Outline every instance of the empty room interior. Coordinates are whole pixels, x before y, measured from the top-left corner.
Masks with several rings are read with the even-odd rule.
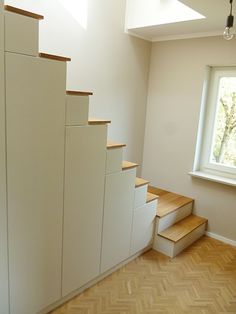
[[[0,0],[0,314],[213,314],[236,313],[236,19],[236,0],[38,0]]]

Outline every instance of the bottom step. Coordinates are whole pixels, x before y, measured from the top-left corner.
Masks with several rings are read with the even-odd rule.
[[[197,216],[191,215],[186,218],[182,220],[165,230],[155,235],[154,241],[153,248],[154,249],[168,256],[174,257],[198,239],[205,234],[206,227],[207,223],[207,219]]]

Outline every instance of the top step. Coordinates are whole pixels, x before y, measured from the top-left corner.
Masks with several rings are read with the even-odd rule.
[[[159,201],[157,211],[157,216],[161,218],[167,215],[172,212],[173,212],[186,205],[193,202],[193,199],[183,196],[173,193],[163,190],[150,186],[149,185],[148,191],[159,196]]]
[[[39,20],[43,20],[44,18],[44,16],[31,12],[20,9],[9,5],[5,5],[4,7],[6,11],[12,12],[18,14],[32,18]]]

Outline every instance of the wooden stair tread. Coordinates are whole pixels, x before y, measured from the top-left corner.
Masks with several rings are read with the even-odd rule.
[[[135,182],[135,186],[136,188],[149,184],[149,181],[146,180],[138,177],[136,177]]]
[[[170,193],[170,192],[156,187],[150,186],[149,185],[148,190],[149,192],[157,195],[160,197],[165,194]]]
[[[119,148],[127,146],[126,145],[126,144],[114,142],[109,140],[107,143],[107,149]]]
[[[100,125],[107,124],[111,123],[111,120],[97,119],[89,119],[88,124],[91,125]]]
[[[66,92],[67,95],[83,96],[88,96],[93,95],[93,92],[80,91],[76,91],[68,90]]]
[[[123,161],[122,164],[122,170],[126,170],[138,167],[138,164],[127,161]]]
[[[205,218],[193,215],[190,215],[172,226],[163,231],[158,233],[158,235],[176,243],[177,242],[186,236],[194,230],[203,224],[207,222],[207,219]]]
[[[4,7],[6,11],[12,12],[18,14],[33,18],[39,20],[43,20],[44,18],[44,16],[31,12],[21,9],[8,5],[5,5]]]
[[[42,53],[39,53],[39,57],[53,60],[60,61],[64,62],[71,61],[71,58],[60,56],[50,54],[44,53],[40,52]]]
[[[158,199],[158,196],[155,194],[153,194],[149,192],[147,194],[146,203],[148,203]]]
[[[159,196],[159,199],[157,211],[157,216],[161,218],[169,214],[169,213],[173,212],[186,205],[193,202],[193,199],[180,195],[163,190],[156,188],[152,187],[148,187],[148,191]]]

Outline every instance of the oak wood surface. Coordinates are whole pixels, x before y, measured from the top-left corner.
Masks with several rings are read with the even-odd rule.
[[[147,180],[137,177],[136,176],[135,185],[136,188],[149,184],[149,180],[148,182]]]
[[[119,143],[115,142],[108,140],[107,145],[107,149],[119,148],[127,146],[125,145],[127,144]]]
[[[60,56],[50,54],[46,53],[41,53],[43,52],[39,53],[39,57],[53,60],[65,62],[67,61],[71,61],[71,58]]]
[[[172,259],[157,252],[152,250],[144,254],[120,269],[51,313],[52,314],[151,314],[231,314],[236,313],[236,304],[235,300],[236,292],[236,248],[213,239],[207,237],[203,237],[176,257]]]
[[[5,10],[11,12],[15,13],[29,17],[39,20],[43,20],[44,18],[44,16],[31,12],[17,8],[9,5],[5,5]]]
[[[167,215],[172,212],[177,210],[185,205],[189,204],[189,203],[193,202],[193,199],[191,198],[180,195],[173,193],[157,188],[151,186],[151,188],[149,185],[148,191],[159,196],[159,200],[158,204],[157,215],[159,217],[163,217]]]
[[[194,230],[203,224],[207,222],[207,219],[205,218],[193,215],[190,215],[172,226],[163,231],[158,233],[161,236],[167,239],[176,243],[177,242],[186,236]]]
[[[111,120],[99,119],[89,119],[88,124],[91,125],[97,125],[110,124],[111,122]]]
[[[127,161],[123,161],[122,164],[122,170],[126,170],[138,167],[138,164]]]
[[[93,95],[93,92],[83,91],[77,91],[67,90],[66,93],[68,95],[87,96]]]
[[[158,196],[149,192],[147,194],[146,203],[148,203],[158,199]]]

